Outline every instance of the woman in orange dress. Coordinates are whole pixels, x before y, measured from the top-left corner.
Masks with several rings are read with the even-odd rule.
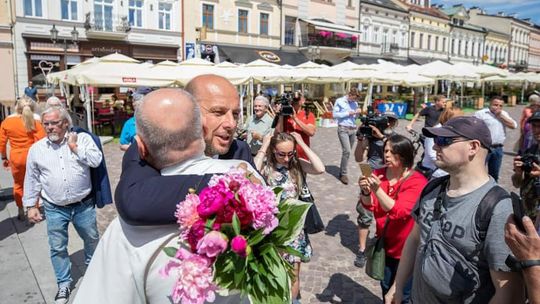
[[[26,98],[22,98],[17,101],[16,108],[16,113],[7,117],[2,123],[0,127],[0,152],[3,165],[6,170],[11,170],[14,180],[13,193],[15,201],[18,207],[18,216],[19,220],[24,220],[24,211],[22,202],[23,192],[23,188],[26,166],[26,160],[29,149],[32,145],[46,135],[44,129],[39,121],[34,120],[34,103]],[[8,160],[6,147],[8,140],[10,145],[10,154]]]

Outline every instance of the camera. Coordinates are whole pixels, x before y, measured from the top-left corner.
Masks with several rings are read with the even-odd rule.
[[[366,116],[361,117],[362,124],[359,128],[357,132],[357,136],[363,136],[369,139],[373,138],[373,129],[369,126],[374,126],[382,132],[388,127],[388,117],[375,113],[372,106],[368,106],[368,111]]]
[[[525,153],[521,158],[522,163],[523,161],[522,170],[526,173],[530,173],[533,168],[534,168],[534,164],[540,164],[540,160],[538,155],[530,153]]]
[[[278,97],[277,96],[276,103],[277,103],[281,105],[281,111],[280,111],[279,115],[284,116],[288,116],[293,115],[294,111],[292,105],[292,103],[295,97],[293,93],[291,92],[285,92]]]

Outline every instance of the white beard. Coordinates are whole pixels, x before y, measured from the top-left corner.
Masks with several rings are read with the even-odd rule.
[[[55,133],[51,133],[47,135],[47,136],[50,141],[55,142],[59,140],[60,138],[61,137],[57,134]]]

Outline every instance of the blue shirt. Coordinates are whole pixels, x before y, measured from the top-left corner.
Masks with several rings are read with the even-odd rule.
[[[358,103],[355,101],[349,101],[347,95],[337,99],[334,106],[333,111],[333,117],[336,119],[339,126],[356,127],[356,120],[357,114],[351,115],[348,113],[351,111],[356,111],[358,108]]]
[[[35,87],[26,87],[24,90],[24,94],[32,99],[32,100],[36,101],[37,99],[37,88]]]
[[[123,145],[131,144],[133,141],[136,134],[136,128],[135,117],[131,117],[125,122],[121,132],[120,140],[120,144]]]

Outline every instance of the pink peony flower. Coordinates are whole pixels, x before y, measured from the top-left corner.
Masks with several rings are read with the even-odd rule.
[[[241,235],[239,235],[234,237],[231,241],[231,250],[241,257],[246,257],[251,251],[251,249],[247,242],[247,240]]]
[[[218,231],[211,231],[205,235],[199,241],[197,245],[197,254],[204,255],[210,258],[213,258],[224,252],[228,246],[228,239],[226,235]]]
[[[206,301],[211,302],[215,301],[215,291],[217,288],[213,281],[212,262],[203,256],[191,253],[184,248],[180,248],[177,253],[177,257],[181,262],[174,260],[170,261],[164,268],[160,270],[160,274],[166,277],[171,275],[175,275],[176,281],[172,293],[172,299],[174,303],[202,304]]]
[[[200,221],[195,222],[189,230],[188,230],[184,239],[185,241],[186,239],[189,244],[192,252],[196,252],[198,242],[204,236],[205,230],[205,222],[202,220],[198,220]]]
[[[255,229],[259,229],[263,228],[263,233],[268,234],[276,228],[279,222],[276,215],[279,211],[277,205],[275,194],[269,187],[253,184],[248,185],[250,186],[245,186],[239,190],[239,195],[245,202],[246,207],[251,213],[253,218],[252,223],[252,227]]]
[[[226,206],[228,202],[234,199],[234,193],[230,191],[224,181],[221,181],[214,186],[203,189],[199,195],[200,203],[197,207],[198,214],[201,218],[206,219],[216,214]]]
[[[177,209],[175,215],[177,219],[177,222],[182,230],[186,231],[196,222],[200,219],[197,211],[197,207],[200,203],[199,197],[195,194],[188,194],[185,200],[177,205]]]

